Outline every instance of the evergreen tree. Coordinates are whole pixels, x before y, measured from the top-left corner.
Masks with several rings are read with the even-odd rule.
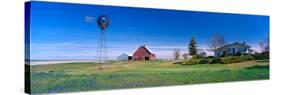
[[[190,41],[189,45],[188,49],[189,47],[189,54],[193,56],[196,56],[197,54],[197,48],[196,43],[197,45],[195,38],[193,36]]]

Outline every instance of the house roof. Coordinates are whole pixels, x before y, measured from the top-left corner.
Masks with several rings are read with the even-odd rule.
[[[118,56],[133,56],[130,54],[125,53],[120,55]]]
[[[245,43],[244,43],[235,42],[231,44],[227,44],[218,48],[214,49],[214,51],[219,50],[223,48],[228,47],[234,45],[239,45],[249,48],[251,47]]]

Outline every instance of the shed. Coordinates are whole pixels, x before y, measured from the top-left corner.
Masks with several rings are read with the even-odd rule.
[[[128,60],[132,60],[132,56],[128,54],[123,54],[119,56],[118,55],[117,60],[124,61]]]

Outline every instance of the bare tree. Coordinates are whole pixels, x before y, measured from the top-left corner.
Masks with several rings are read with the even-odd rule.
[[[183,55],[182,55],[184,59],[187,59],[189,54],[187,53],[183,53]]]
[[[267,37],[267,38],[263,40],[258,43],[260,48],[260,51],[263,52],[268,52],[269,50],[269,37]]]
[[[257,44],[259,44],[260,50],[262,52],[264,52],[265,45],[264,41],[261,41]]]
[[[201,51],[198,55],[198,56],[203,57],[207,57],[207,53],[204,51],[202,53]]]
[[[215,49],[220,47],[226,44],[225,38],[222,36],[218,34],[216,34],[212,36],[209,42],[209,45],[210,49],[214,50]]]
[[[180,49],[174,49],[174,58],[175,60],[179,60],[180,56]]]
[[[270,48],[270,43],[269,39],[270,41],[269,37],[270,36],[266,37],[265,42],[265,47],[264,51],[267,52],[271,51],[269,50]]]

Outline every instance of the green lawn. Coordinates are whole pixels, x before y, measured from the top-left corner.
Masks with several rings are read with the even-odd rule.
[[[69,92],[76,91],[99,90],[111,89],[130,88],[141,87],[164,86],[173,85],[194,84],[203,83],[224,82],[233,81],[254,80],[269,79],[269,61],[251,61],[238,63],[228,64],[207,64],[189,65],[171,64],[174,62],[156,61],[116,62],[118,61],[108,64],[103,65],[104,69],[100,69],[102,65],[88,62],[80,63],[51,64],[49,65],[37,65],[31,66],[31,87],[32,93],[48,93]]]

